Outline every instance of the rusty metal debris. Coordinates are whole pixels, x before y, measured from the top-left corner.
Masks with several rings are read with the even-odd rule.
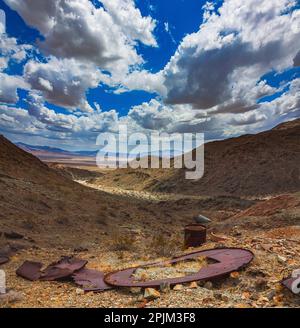
[[[17,275],[23,278],[32,281],[38,281],[42,273],[40,271],[43,266],[43,264],[38,262],[26,261],[17,269],[16,273]]]
[[[74,272],[78,271],[84,267],[88,262],[85,260],[78,259],[73,257],[62,257],[60,261],[50,264],[43,272],[39,280],[48,281],[58,280],[62,279],[67,278],[73,274]]]
[[[185,227],[185,248],[196,247],[198,247],[202,245],[206,242],[206,227],[202,225],[198,224],[192,224]]]
[[[75,283],[83,288],[83,290],[87,292],[91,291],[96,292],[112,289],[112,286],[110,286],[104,282],[104,273],[96,270],[87,269],[83,269],[73,274],[73,278]]]
[[[296,288],[298,292],[300,290],[300,286],[299,277],[291,277],[282,281],[282,284],[287,288],[293,293],[299,295],[299,293],[296,293],[294,288]],[[298,281],[298,285],[297,283]]]
[[[17,274],[25,279],[33,281],[37,280],[46,281],[51,281],[63,279],[71,277],[74,273],[84,268],[88,261],[79,259],[72,257],[63,257],[57,262],[55,262],[49,265],[45,270],[41,271],[43,264],[38,262],[25,261],[16,271]]]
[[[213,280],[227,275],[234,271],[238,271],[251,262],[254,256],[252,252],[248,250],[235,248],[222,248],[195,252],[177,257],[167,261],[154,263],[110,273],[105,276],[103,272],[85,268],[87,261],[71,257],[64,257],[59,261],[49,265],[44,271],[41,271],[42,263],[26,261],[15,273],[24,278],[33,281],[37,280],[48,281],[63,279],[67,278],[74,281],[78,285],[82,287],[84,291],[89,291],[98,292],[108,290],[114,287],[140,287],[144,288],[151,287],[159,287],[162,283],[166,283],[170,285],[182,284],[197,281]],[[135,281],[133,275],[137,269],[172,265],[178,262],[195,259],[199,257],[205,257],[216,262],[200,269],[197,273],[182,277],[149,281]]]
[[[104,273],[100,271],[87,269],[85,267],[88,262],[84,260],[72,257],[62,257],[60,261],[51,264],[43,271],[41,271],[43,264],[38,262],[26,261],[17,269],[16,274],[21,277],[28,280],[33,281],[51,281],[65,279],[73,280],[77,285],[82,286],[84,291],[91,291],[98,292],[106,290],[113,288],[104,282]]]
[[[144,288],[151,287],[155,288],[160,286],[163,283],[168,283],[172,285],[187,283],[195,281],[201,281],[210,280],[226,276],[232,272],[237,271],[241,269],[252,261],[254,257],[253,253],[249,250],[234,248],[225,248],[221,249],[213,249],[191,253],[183,256],[176,257],[169,261],[155,263],[147,265],[123,270],[106,275],[104,279],[107,284],[119,287],[140,287]],[[139,268],[145,268],[169,265],[182,261],[194,259],[201,256],[215,261],[218,263],[211,264],[201,269],[197,273],[183,277],[148,281],[135,281],[133,274]]]

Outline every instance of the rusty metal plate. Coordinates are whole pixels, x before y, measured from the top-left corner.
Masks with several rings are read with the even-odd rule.
[[[32,281],[38,281],[42,273],[40,271],[43,266],[43,264],[38,262],[26,261],[17,269],[16,273],[17,275],[23,278]]]
[[[84,267],[88,262],[89,261],[79,259],[72,257],[62,257],[60,261],[50,264],[43,272],[41,278],[40,276],[40,280],[45,281],[50,281],[62,279],[67,278],[73,274],[74,272],[78,271]]]
[[[163,283],[168,283],[172,286],[173,285],[187,283],[195,281],[210,280],[226,276],[227,275],[234,271],[240,270],[247,265],[253,260],[254,256],[252,252],[246,249],[230,248],[222,248],[218,249],[213,249],[195,252],[182,256],[176,257],[169,261],[160,262],[138,267],[131,268],[119,271],[106,275],[104,279],[107,284],[119,287],[140,287],[144,288],[153,287],[153,288],[158,287]],[[201,256],[217,261],[217,263],[211,264],[206,267],[200,269],[198,273],[182,277],[164,279],[142,282],[135,281],[133,275],[138,268],[145,268],[169,265],[182,261],[193,259]]]
[[[75,283],[80,286],[84,288],[82,289],[87,292],[91,291],[95,292],[99,292],[107,290],[112,289],[112,286],[107,285],[104,281],[104,273],[100,271],[88,269],[86,269],[85,268],[73,274],[72,278],[73,278]]]

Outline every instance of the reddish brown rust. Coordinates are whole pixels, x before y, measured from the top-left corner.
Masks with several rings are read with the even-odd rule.
[[[85,260],[78,259],[73,257],[62,257],[60,261],[50,264],[43,272],[40,278],[40,280],[46,281],[50,281],[62,279],[67,278],[73,274],[75,272],[85,267],[85,266],[88,262]]]
[[[298,295],[300,294],[295,293],[295,291],[293,289],[294,284],[295,284],[297,289],[300,288],[300,284],[299,277],[291,277],[282,281],[282,284],[287,288],[293,293]],[[298,285],[297,283],[298,281]]]
[[[192,224],[185,227],[185,248],[196,247],[198,247],[202,245],[206,242],[206,227],[202,225],[198,224]]]
[[[240,270],[241,269],[252,261],[254,256],[252,252],[244,249],[230,248],[226,248],[222,249],[213,249],[202,251],[192,253],[178,257],[176,257],[169,261],[149,264],[144,266],[131,268],[108,274],[104,277],[105,282],[111,285],[121,287],[140,287],[144,288],[151,287],[159,287],[163,283],[168,283],[172,285],[187,283],[195,281],[211,280],[225,276],[234,271]],[[139,268],[146,268],[151,267],[164,266],[187,260],[194,259],[201,256],[217,261],[217,263],[211,264],[201,269],[198,273],[182,277],[156,280],[144,282],[135,280],[133,276],[134,272]]]
[[[38,262],[26,261],[17,269],[16,273],[17,275],[23,278],[32,281],[38,281],[41,275],[41,271],[40,271],[43,266],[43,264]]]
[[[87,292],[91,291],[95,292],[99,292],[111,289],[113,288],[104,282],[104,273],[100,271],[88,269],[83,268],[79,271],[73,274],[72,278],[73,278],[75,283],[83,288],[83,290]]]
[[[59,261],[51,264],[43,271],[40,271],[44,264],[37,262],[25,261],[16,271],[17,274],[25,279],[33,281],[38,280],[47,281],[51,281],[70,278],[74,273],[84,268],[88,261],[79,259],[72,257],[62,257]]]
[[[43,264],[38,262],[26,261],[17,269],[16,274],[21,277],[31,281],[44,280],[50,281],[64,279],[73,280],[77,285],[82,286],[84,291],[91,291],[98,292],[106,290],[113,288],[104,282],[104,273],[100,271],[88,269],[85,268],[87,261],[79,259],[72,257],[62,257],[59,261],[51,264],[47,267],[45,271],[41,271]]]

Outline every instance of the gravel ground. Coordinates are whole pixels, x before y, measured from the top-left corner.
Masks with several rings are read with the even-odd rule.
[[[188,285],[184,286],[179,290],[172,290],[166,293],[161,292],[158,299],[147,301],[143,300],[143,291],[136,293],[129,289],[119,289],[98,293],[84,293],[71,282],[30,282],[16,276],[15,271],[26,259],[40,261],[47,264],[58,259],[62,255],[75,254],[69,249],[55,249],[35,248],[25,250],[12,257],[10,262],[0,268],[6,272],[8,293],[7,297],[0,298],[0,307],[74,307],[96,308],[168,307],[236,307],[240,308],[249,307],[300,307],[300,298],[281,286],[280,281],[291,273],[293,269],[300,268],[300,244],[298,239],[283,240],[277,237],[273,239],[272,234],[269,230],[267,238],[264,234],[252,236],[245,232],[238,238],[231,236],[222,244],[210,242],[198,249],[206,249],[223,246],[234,247],[244,247],[253,251],[255,255],[254,261],[243,271],[232,275],[217,282],[207,283],[199,283],[197,288],[192,288]],[[77,254],[75,256],[89,260],[87,267],[107,272],[153,261],[148,258],[140,256],[141,252],[138,252],[139,259],[131,252],[114,252],[108,251],[104,248],[97,248]],[[195,263],[191,263],[191,269],[195,269]],[[187,262],[182,268],[188,268]],[[159,269],[156,274],[162,274]],[[156,278],[153,274],[153,270],[151,278]]]

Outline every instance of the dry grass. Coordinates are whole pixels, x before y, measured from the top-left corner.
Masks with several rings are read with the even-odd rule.
[[[111,240],[112,243],[110,247],[110,250],[115,251],[133,251],[135,250],[136,240],[135,236],[134,236],[128,231],[123,231],[119,229],[117,229],[110,232]]]
[[[182,238],[177,234],[175,234],[169,237],[162,233],[158,233],[153,236],[151,241],[149,244],[148,250],[149,254],[153,254],[154,256],[161,257],[169,257],[173,256],[177,252],[182,251]]]

